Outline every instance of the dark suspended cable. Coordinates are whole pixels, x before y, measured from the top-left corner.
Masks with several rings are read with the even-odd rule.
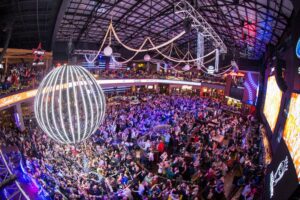
[[[39,21],[39,0],[37,0],[36,5],[36,12],[37,24],[38,36],[40,42],[41,40],[40,32]]]

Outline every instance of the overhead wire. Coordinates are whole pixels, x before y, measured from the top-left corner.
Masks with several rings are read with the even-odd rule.
[[[38,36],[40,42],[41,40],[40,30],[39,21],[39,0],[37,0],[36,3],[36,16],[37,24]]]

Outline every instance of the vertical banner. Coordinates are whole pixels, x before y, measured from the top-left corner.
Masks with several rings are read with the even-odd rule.
[[[160,63],[158,62],[157,64],[156,71],[159,72],[160,70]]]
[[[220,52],[218,51],[220,51],[217,47],[216,51],[215,64],[215,72],[218,72],[219,70],[219,56]]]
[[[167,63],[164,63],[164,71],[166,74],[167,70]]]
[[[196,49],[197,54],[197,58],[203,57],[204,53],[204,38],[202,34],[203,33],[197,32],[197,51]],[[198,60],[197,61],[197,69],[199,70],[203,65],[204,61],[203,63],[203,58],[202,58]]]

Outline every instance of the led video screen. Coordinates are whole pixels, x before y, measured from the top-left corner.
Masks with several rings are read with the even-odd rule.
[[[292,94],[289,107],[289,112],[284,129],[283,136],[284,139],[289,151],[293,161],[296,171],[299,183],[300,181],[300,94],[292,93]]]
[[[263,112],[265,116],[272,131],[273,133],[275,128],[277,121],[278,115],[280,110],[280,106],[282,97],[282,92],[278,86],[276,80],[275,76],[270,76],[268,79],[266,94],[265,99]]]

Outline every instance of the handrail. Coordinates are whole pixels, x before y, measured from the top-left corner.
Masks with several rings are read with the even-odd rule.
[[[106,85],[119,84],[131,84],[136,85],[145,84],[164,84],[185,85],[196,86],[200,87],[206,81],[197,82],[192,80],[192,81],[177,80],[165,79],[158,79],[147,78],[143,79],[107,79],[97,80],[97,83],[101,85],[104,89]],[[19,103],[28,100],[32,98],[36,95],[37,91],[37,89],[32,89],[34,90],[30,90],[23,92],[17,93],[12,95],[1,98],[0,99],[0,110],[7,108],[17,103]],[[208,84],[212,84],[214,83],[210,83]]]
[[[2,149],[0,149],[0,154],[4,163],[6,167],[6,168],[11,176],[12,174],[13,176],[13,174],[10,168],[9,167],[5,157],[3,154]],[[30,200],[30,199],[22,188],[17,180],[14,181],[18,189],[21,193],[25,199]]]

